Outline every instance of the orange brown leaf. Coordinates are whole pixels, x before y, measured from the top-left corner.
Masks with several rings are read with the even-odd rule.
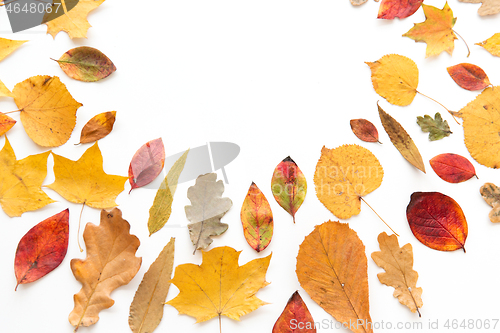
[[[95,116],[86,123],[81,132],[80,143],[90,143],[101,139],[105,137],[112,131],[116,118],[116,111],[107,112],[101,113]]]
[[[481,90],[485,88],[491,84],[488,77],[484,71],[478,66],[472,64],[466,63],[462,63],[454,66],[448,67],[447,70],[452,79],[461,87],[467,90],[473,91],[477,90]]]
[[[376,127],[369,121],[365,119],[350,119],[350,125],[353,132],[360,140],[367,142],[380,142],[378,139],[378,131]]]
[[[290,298],[287,303],[285,308],[273,327],[272,333],[317,333],[314,320],[306,305],[297,290]]]
[[[273,233],[273,217],[271,208],[266,198],[254,182],[253,181],[244,200],[240,214],[245,237],[249,245],[258,252],[262,251],[270,244]]]
[[[459,155],[450,153],[441,154],[434,157],[430,160],[430,164],[433,169],[440,178],[448,182],[453,183],[459,183],[468,180],[476,175],[474,166],[464,157]]]

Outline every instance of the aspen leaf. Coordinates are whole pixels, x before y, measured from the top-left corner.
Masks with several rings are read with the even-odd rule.
[[[13,52],[23,44],[27,42],[27,40],[13,40],[2,38],[0,38],[0,61],[2,60]]]
[[[482,42],[475,44],[481,46],[494,56],[500,57],[500,33],[495,33],[493,36],[486,40]]]
[[[2,136],[6,133],[15,125],[16,121],[10,117],[0,112],[0,136]]]
[[[367,267],[367,259],[365,253],[365,248],[358,236],[347,224],[329,221],[316,227],[304,240],[300,246],[297,258],[296,273],[300,284],[314,301],[339,322],[355,323],[357,324],[347,326],[354,333],[373,333],[369,311],[369,301]]]
[[[16,289],[19,284],[26,284],[37,280],[49,273],[59,266],[66,254],[68,246],[69,230],[69,209],[67,209],[39,223],[28,231],[22,238],[19,243],[16,251],[15,260],[15,273],[17,281]]]
[[[101,139],[105,137],[112,131],[116,117],[116,111],[107,112],[101,113],[95,116],[86,123],[81,132],[80,144],[85,143],[90,143]]]
[[[82,104],[73,99],[71,95],[58,77],[44,76],[34,76],[15,85],[13,92],[15,102],[21,113],[20,117],[26,132],[31,139],[40,146],[47,147],[53,147],[62,145],[69,139],[76,124],[76,111]]]
[[[428,135],[430,141],[436,141],[448,136],[452,133],[449,126],[447,121],[443,120],[439,112],[437,112],[434,117],[434,119],[428,115],[423,116],[425,117],[417,116],[417,123],[420,127],[423,132],[429,132],[429,137]]]
[[[426,18],[424,22],[416,24],[407,33],[403,34],[404,37],[408,37],[418,42],[424,42],[427,44],[426,53],[426,57],[437,55],[444,51],[452,55],[454,47],[454,40],[458,39],[452,29],[457,19],[453,17],[453,13],[447,2],[446,2],[442,10],[432,6],[421,4]]]
[[[385,130],[389,136],[391,141],[405,159],[414,166],[418,169],[425,173],[425,167],[421,156],[415,144],[409,135],[399,123],[392,117],[388,114],[378,105],[379,115],[383,126]]]
[[[290,298],[287,303],[285,308],[273,327],[272,333],[316,333],[315,323],[313,318],[306,305],[297,290]]]
[[[350,125],[353,132],[360,140],[367,142],[380,142],[378,139],[378,131],[376,127],[369,121],[365,119],[350,119]]]
[[[430,164],[432,168],[440,178],[448,182],[453,183],[459,183],[467,180],[475,176],[477,177],[474,166],[469,162],[466,158],[456,154],[447,153],[445,154],[441,154],[434,157],[430,160]]]
[[[160,174],[164,167],[165,157],[165,151],[162,139],[158,138],[150,141],[140,147],[138,151],[134,155],[130,164],[128,173],[129,175],[129,181],[131,185],[131,190],[144,186],[150,183]]]
[[[0,83],[0,97],[14,97],[14,95],[12,93],[5,85],[1,80]]]
[[[454,66],[448,67],[447,70],[452,79],[461,87],[467,90],[473,91],[477,90],[481,90],[485,88],[491,84],[488,77],[484,71],[479,67],[475,65],[467,63],[462,63]]]
[[[189,150],[189,148],[174,164],[161,184],[157,192],[152,206],[149,211],[148,228],[150,236],[162,228],[167,222],[171,214],[173,199],[176,189],[179,177],[184,167]]]
[[[481,16],[492,15],[496,14],[500,12],[500,0],[459,0],[460,2],[477,4],[478,3],[482,3],[481,7],[478,10],[478,14]]]
[[[194,186],[189,187],[187,196],[192,205],[185,206],[186,217],[190,222],[188,226],[191,241],[195,247],[193,254],[199,249],[206,249],[213,241],[211,237],[223,234],[227,230],[228,225],[220,222],[221,219],[232,206],[232,201],[228,198],[222,198],[222,194],[224,190],[224,185],[222,180],[216,181],[217,177],[217,173],[209,173],[198,177]]]
[[[378,235],[378,240],[381,251],[373,252],[371,256],[377,265],[385,270],[385,273],[380,273],[376,275],[382,284],[395,288],[393,296],[398,299],[400,303],[408,307],[413,313],[418,312],[421,317],[419,309],[424,305],[421,298],[422,288],[417,288],[416,285],[418,278],[418,274],[413,268],[413,256],[412,245],[409,243],[400,248],[398,240],[395,235],[388,236],[385,232]]]
[[[275,168],[271,182],[271,188],[274,197],[280,206],[288,212],[292,217],[295,224],[295,214],[302,204],[305,198],[307,190],[307,184],[305,176],[294,161],[288,156]]]
[[[83,155],[76,161],[71,160],[53,153],[55,182],[47,186],[58,193],[67,200],[74,203],[86,204],[87,206],[95,208],[111,208],[117,205],[115,201],[116,197],[124,190],[124,183],[129,178],[121,176],[106,174],[103,169],[103,157],[96,141],[94,145],[87,149]]]
[[[393,19],[397,17],[401,19],[408,17],[414,14],[420,7],[423,1],[424,0],[382,0],[380,5],[378,14],[377,18],[382,19]]]
[[[219,318],[223,315],[235,320],[240,320],[240,317],[249,313],[266,304],[254,295],[261,289],[269,284],[264,280],[271,258],[271,254],[266,257],[253,260],[242,266],[238,265],[239,252],[229,247],[219,247],[203,253],[202,265],[188,264],[183,264],[176,267],[174,277],[171,281],[180,291],[177,297],[166,303],[175,307],[181,314],[185,314],[195,318],[197,323],[203,322],[215,317]]]
[[[490,211],[489,216],[491,222],[496,223],[500,222],[500,188],[495,185],[491,183],[485,183],[480,189],[480,193],[483,198],[493,209]]]
[[[139,238],[130,234],[130,224],[122,218],[122,214],[119,209],[115,208],[110,211],[101,210],[101,220],[99,226],[87,222],[83,236],[87,250],[87,258],[83,260],[79,259],[71,259],[71,269],[76,279],[82,284],[82,288],[74,297],[74,308],[69,316],[69,321],[75,328],[75,332],[81,326],[89,326],[95,324],[99,319],[99,312],[112,306],[114,302],[110,297],[110,293],[118,287],[128,284],[140,269],[142,258],[134,256],[140,244]]]
[[[245,239],[252,248],[258,252],[262,251],[270,244],[273,233],[273,217],[271,208],[266,198],[254,182],[252,182],[244,201],[240,213]]]
[[[171,238],[169,242],[164,248],[145,274],[137,290],[130,308],[129,325],[133,333],[152,333],[162,320],[163,314],[163,309],[170,286],[170,282],[173,269],[175,244],[175,239]]]
[[[116,68],[112,61],[103,53],[97,49],[86,46],[83,46],[71,49],[64,53],[57,62],[62,70],[70,77],[77,80],[87,82],[95,82],[104,79],[114,72]]]
[[[21,216],[24,212],[36,210],[49,204],[55,202],[42,191],[41,186],[47,174],[47,159],[50,153],[48,152],[30,156],[18,161],[8,139],[6,137],[4,146],[0,153],[0,203],[5,213],[10,217]]]

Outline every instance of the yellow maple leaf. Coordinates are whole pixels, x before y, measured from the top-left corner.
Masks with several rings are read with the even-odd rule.
[[[418,42],[423,42],[427,43],[426,53],[426,57],[437,55],[444,51],[445,51],[451,55],[454,48],[454,40],[458,39],[452,29],[457,19],[453,17],[453,13],[447,2],[446,2],[442,10],[432,6],[421,4],[426,18],[424,22],[415,24],[415,26],[402,36],[408,37]]]
[[[496,56],[500,57],[500,33],[497,33],[488,39],[482,42],[475,44],[481,46],[494,56]]]
[[[53,189],[67,200],[74,203],[82,203],[94,208],[111,208],[117,205],[115,201],[116,197],[124,190],[124,185],[128,177],[106,174],[103,169],[103,159],[99,148],[97,142],[91,147],[76,161],[71,160],[53,153],[55,181],[46,187]]]
[[[176,266],[174,278],[170,281],[180,289],[179,296],[166,303],[173,306],[182,314],[186,314],[197,319],[197,323],[205,321],[215,317],[223,315],[235,320],[240,320],[240,316],[247,314],[266,304],[255,296],[258,290],[266,286],[265,275],[271,259],[271,255],[264,258],[255,259],[242,266],[238,265],[239,252],[229,247],[219,247],[203,253],[202,265],[188,264]]]
[[[52,35],[54,38],[61,31],[67,32],[70,38],[86,38],[88,30],[91,26],[87,20],[87,17],[90,12],[102,4],[105,0],[79,0],[75,7],[68,11],[64,0],[60,0],[64,11],[64,14],[45,23],[48,28],[47,33]]]
[[[42,191],[41,186],[47,174],[47,159],[50,152],[32,155],[18,161],[8,139],[6,138],[4,147],[0,152],[0,203],[5,213],[11,217],[17,216],[21,216],[24,212],[36,210],[50,203],[55,202]]]
[[[26,132],[31,139],[40,146],[49,147],[59,146],[65,143],[69,139],[76,124],[76,111],[82,104],[78,102],[73,98],[59,78],[44,75],[46,76],[35,76],[16,84],[12,92],[14,96],[14,100],[21,113],[20,117]]]
[[[0,61],[2,60],[13,52],[19,47],[23,44],[27,42],[27,40],[13,40],[2,38],[0,38]]]

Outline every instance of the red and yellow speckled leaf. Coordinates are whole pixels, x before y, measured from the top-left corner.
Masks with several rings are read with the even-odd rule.
[[[254,182],[252,182],[242,206],[241,213],[241,219],[245,237],[249,245],[258,252],[262,251],[268,246],[271,241],[273,233],[273,217],[271,208],[266,198]]]

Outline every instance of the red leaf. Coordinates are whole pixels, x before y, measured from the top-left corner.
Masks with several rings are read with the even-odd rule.
[[[165,156],[164,146],[161,138],[160,138],[150,141],[145,144],[137,151],[133,157],[129,167],[129,181],[131,185],[131,190],[144,186],[152,182],[161,172],[164,166]]]
[[[466,158],[459,155],[450,153],[442,154],[436,156],[430,160],[430,164],[433,169],[440,178],[448,182],[453,183],[459,183],[467,180],[471,178],[476,175],[474,166],[469,162]]]
[[[370,121],[363,119],[350,119],[350,125],[353,132],[360,140],[367,142],[380,142],[378,139],[378,132],[376,128]]]
[[[468,226],[463,211],[456,201],[450,197],[438,192],[416,192],[411,195],[411,199],[406,212],[408,221],[411,229],[415,237],[423,244],[433,249],[443,251],[453,251],[461,248],[465,251],[464,245],[468,232]]]
[[[290,298],[285,308],[273,327],[272,333],[316,333],[315,324],[313,318],[298,292],[297,290]]]
[[[477,90],[481,90],[485,88],[491,84],[488,77],[484,71],[479,67],[475,65],[468,63],[462,63],[457,65],[446,68],[452,79],[461,87],[467,90],[473,91]]]
[[[59,266],[66,254],[68,245],[69,231],[69,209],[67,209],[39,223],[27,232],[20,241],[17,248],[15,258],[15,273],[17,281],[16,289],[19,284],[25,284],[35,281],[44,276]]]
[[[393,19],[397,17],[402,19],[412,15],[419,9],[423,1],[424,0],[382,0],[380,5],[378,14],[377,18],[382,19]]]

